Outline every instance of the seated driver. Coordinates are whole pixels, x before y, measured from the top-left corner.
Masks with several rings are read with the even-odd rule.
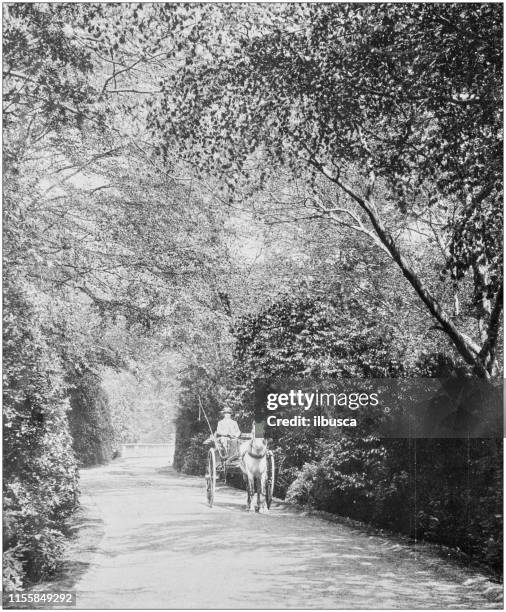
[[[238,439],[241,434],[239,427],[236,421],[232,419],[232,411],[230,407],[226,406],[222,411],[223,418],[217,423],[216,436],[222,445],[227,455],[237,454],[238,450]]]

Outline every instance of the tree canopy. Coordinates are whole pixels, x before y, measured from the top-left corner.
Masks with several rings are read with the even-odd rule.
[[[234,31],[232,25],[225,31],[234,39],[230,56],[221,54],[215,36],[208,37],[206,52],[196,50],[183,67],[165,77],[162,99],[149,116],[154,133],[162,132],[161,150],[176,146],[186,158],[224,176],[233,191],[239,179],[252,181],[252,168],[262,164],[264,175],[254,172],[259,181],[279,165],[290,168],[294,176],[308,175],[305,203],[322,216],[371,235],[399,267],[444,332],[481,377],[494,373],[499,315],[502,302],[501,218],[502,202],[502,46],[502,8],[497,5],[394,5],[342,5],[288,8],[289,20]],[[394,233],[414,228],[427,234],[443,249],[443,271],[456,286],[467,273],[473,275],[473,296],[477,326],[471,337],[461,328],[406,258]],[[321,195],[321,178],[339,188],[331,201]]]

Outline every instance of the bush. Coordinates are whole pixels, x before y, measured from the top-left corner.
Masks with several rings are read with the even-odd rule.
[[[284,499],[290,486],[299,475],[302,467],[320,458],[324,445],[323,441],[318,437],[312,428],[297,430],[289,430],[285,432],[276,440],[271,445],[271,449],[274,453],[276,464],[276,468],[275,495]]]
[[[20,560],[16,555],[16,549],[11,549],[4,552],[2,562],[3,560],[3,591],[15,591],[21,589],[22,585],[21,577],[23,574],[23,566]]]
[[[187,474],[194,475],[199,475],[203,476],[205,474],[207,453],[209,448],[209,446],[204,445],[204,440],[208,437],[203,433],[193,435],[187,443],[183,452],[180,451],[178,462],[181,471]]]
[[[344,437],[331,442],[326,443],[320,460],[305,465],[301,472],[288,490],[287,498],[297,503],[309,503],[320,509],[368,521],[371,515],[374,499],[373,493],[377,477],[381,470],[381,462],[386,451],[378,439],[371,437],[360,439],[352,439]]]
[[[57,355],[46,340],[50,323],[47,313],[38,304],[37,295],[8,283],[4,284],[4,334],[4,417],[3,440],[4,466],[3,492],[4,496],[4,589],[25,587],[26,583],[46,577],[54,571],[62,550],[66,520],[75,509],[78,491],[78,475],[68,426],[67,413],[69,409],[63,375]]]
[[[89,371],[77,379],[73,386],[70,397],[71,411],[69,415],[70,427],[73,438],[73,447],[80,465],[87,466],[105,463],[112,458],[113,450],[114,436],[108,400],[107,396],[101,387],[99,377]]]
[[[286,500],[299,505],[317,508],[320,500],[315,495],[317,487],[317,483],[321,478],[321,467],[318,462],[312,462],[304,464],[304,465],[288,488],[286,495]]]
[[[380,440],[371,437],[363,439],[343,438],[327,443],[320,459],[305,464],[288,489],[287,500],[365,521],[409,535],[461,549],[476,561],[484,562],[499,572],[502,567],[502,482],[501,441],[474,439],[467,440],[457,439]]]

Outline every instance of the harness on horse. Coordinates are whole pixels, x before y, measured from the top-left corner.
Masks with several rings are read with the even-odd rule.
[[[243,454],[244,457],[244,454],[248,454],[251,457],[257,459],[261,459],[265,457],[267,452],[267,448],[268,447],[264,446],[264,452],[261,454],[256,454],[252,452],[251,451],[253,444],[253,439],[249,446],[249,450],[245,450],[247,451]]]

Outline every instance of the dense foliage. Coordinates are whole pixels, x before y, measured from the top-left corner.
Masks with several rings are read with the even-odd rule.
[[[70,396],[70,404],[72,408],[69,420],[70,430],[73,440],[73,447],[78,461],[80,465],[86,466],[104,463],[111,459],[113,455],[114,436],[107,396],[101,387],[99,377],[92,373],[87,373],[74,383]]]
[[[391,326],[382,325],[374,310],[365,310],[361,304],[352,299],[347,303],[341,297],[340,301],[304,296],[291,296],[263,310],[257,315],[246,315],[236,324],[235,335],[237,341],[235,368],[237,378],[251,379],[276,376],[286,378],[298,376],[320,379],[374,377],[393,375],[396,370],[396,357],[392,351],[391,340],[393,333]]]
[[[317,458],[305,463],[288,489],[287,500],[357,519],[406,534],[414,539],[421,538],[460,549],[476,562],[481,562],[491,566],[499,573],[502,569],[502,441],[477,439],[459,440],[440,439],[380,440],[374,437],[360,440],[343,437],[323,444]]]
[[[202,474],[204,469],[207,449],[202,442],[210,435],[209,426],[215,427],[224,403],[230,397],[225,384],[231,382],[230,373],[225,366],[220,369],[218,363],[218,369],[210,374],[202,366],[188,366],[181,376],[181,387],[179,397],[179,408],[176,420],[176,443],[174,459],[174,467],[187,473],[194,474]]]
[[[154,131],[161,134],[161,151],[175,145],[188,160],[199,163],[224,177],[233,192],[241,180],[261,182],[281,165],[290,170],[293,177],[307,176],[305,188],[292,198],[292,206],[301,202],[315,214],[369,236],[393,259],[437,324],[480,377],[497,375],[497,335],[502,302],[501,212],[502,208],[502,6],[492,5],[425,4],[339,4],[331,5],[290,6],[283,24],[276,20],[244,31],[223,14],[221,24],[230,40],[231,53],[225,56],[213,35],[203,39],[204,50],[198,48],[182,68],[168,75],[162,86],[163,98],[150,114]],[[398,235],[404,230],[418,231],[442,246],[443,270],[450,273],[447,282],[456,286],[468,273],[473,279],[474,328],[470,334],[448,312],[449,305],[435,296],[427,279],[408,259]],[[329,199],[321,185],[335,185],[337,194]],[[261,163],[262,174],[254,171]]]
[[[18,286],[11,278],[4,280],[4,408],[3,431],[4,561],[4,588],[12,590],[20,586],[25,576],[32,580],[42,579],[56,567],[64,542],[65,521],[76,505],[78,489],[77,470],[67,418],[69,408],[62,365],[59,355],[46,340],[54,324],[46,308],[40,304],[41,294]]]

